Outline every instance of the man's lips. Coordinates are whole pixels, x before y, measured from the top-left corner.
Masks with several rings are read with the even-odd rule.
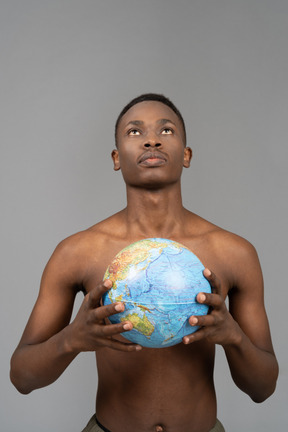
[[[138,163],[141,164],[151,164],[156,165],[157,163],[162,164],[168,160],[166,158],[162,153],[158,152],[153,152],[147,151],[149,152],[146,152],[139,158]]]

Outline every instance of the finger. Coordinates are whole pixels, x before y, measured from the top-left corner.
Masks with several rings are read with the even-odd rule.
[[[183,337],[183,343],[186,344],[190,344],[190,343],[199,341],[206,338],[210,332],[210,330],[206,328],[200,328],[200,329],[193,333],[189,335]]]
[[[220,295],[216,294],[204,293],[198,293],[196,297],[197,302],[201,304],[205,304],[213,308],[214,309],[221,308],[221,307],[223,304],[223,299]]]
[[[107,279],[101,283],[91,290],[88,295],[88,305],[90,308],[94,308],[99,306],[100,305],[100,301],[103,295],[111,288],[113,284],[112,283],[109,279]]]
[[[123,312],[125,309],[125,307],[123,303],[119,302],[117,303],[115,303],[99,307],[93,311],[95,321],[102,320],[106,318],[109,318],[109,316],[119,313]]]
[[[210,269],[206,268],[205,268],[203,272],[204,277],[207,279],[211,286],[212,291],[213,293],[222,294],[221,284],[219,279],[217,277]]]
[[[189,323],[192,327],[196,326],[203,327],[207,327],[212,326],[217,324],[218,320],[216,314],[208,314],[210,315],[200,316],[191,316],[189,319]]]
[[[133,329],[133,325],[132,323],[128,321],[125,321],[120,323],[114,324],[109,324],[101,326],[100,329],[101,336],[107,337],[111,337],[118,334],[129,331]]]

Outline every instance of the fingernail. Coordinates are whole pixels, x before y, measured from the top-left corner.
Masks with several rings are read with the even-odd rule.
[[[212,273],[211,272],[207,267],[205,270],[205,272],[207,277],[210,277]]]
[[[136,347],[136,351],[138,351],[142,350],[142,346],[137,345]]]
[[[132,329],[131,324],[127,323],[123,325],[123,329],[125,330],[129,330]]]
[[[122,303],[119,303],[115,305],[115,310],[120,312],[121,311],[125,310],[124,309],[124,307]]]
[[[198,323],[198,319],[196,317],[192,317],[190,320],[190,322],[193,326],[194,325]]]
[[[104,281],[104,286],[107,288],[111,288],[112,287],[112,283],[109,279]]]
[[[198,301],[200,302],[204,302],[206,300],[206,296],[204,294],[200,294],[198,297]]]

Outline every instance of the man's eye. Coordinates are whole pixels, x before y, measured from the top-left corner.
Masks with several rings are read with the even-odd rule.
[[[129,130],[127,133],[127,135],[130,136],[140,135],[140,134],[139,130],[133,129]]]
[[[166,135],[167,134],[172,134],[173,132],[174,131],[170,128],[164,128],[161,133]]]

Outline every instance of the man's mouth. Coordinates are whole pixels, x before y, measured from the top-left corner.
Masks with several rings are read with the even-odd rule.
[[[145,152],[140,158],[138,162],[139,164],[149,166],[159,166],[165,164],[167,161],[166,157],[161,153],[159,152]]]

